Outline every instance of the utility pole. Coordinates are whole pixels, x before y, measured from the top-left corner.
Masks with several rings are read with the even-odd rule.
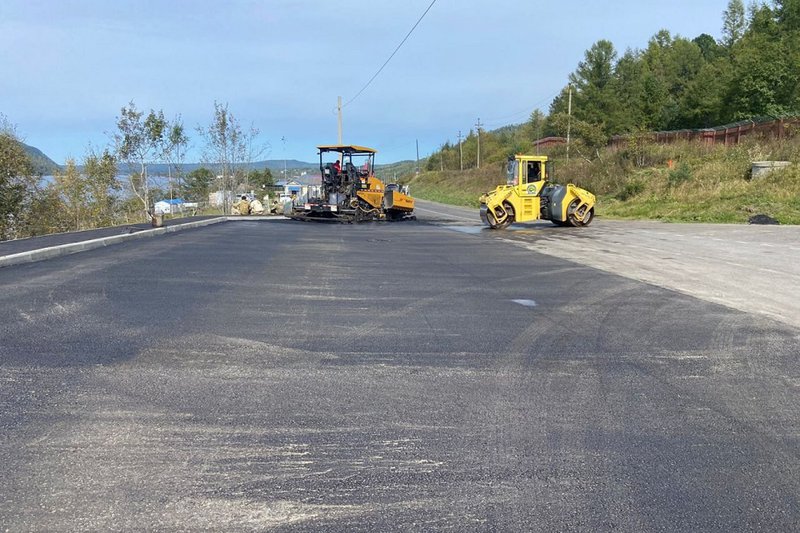
[[[418,138],[416,141],[416,174],[420,174],[419,159],[419,149]]]
[[[338,144],[341,145],[343,144],[342,125],[342,98],[340,95],[338,98],[337,112],[338,110]]]
[[[444,150],[444,146],[442,146],[442,148],[440,151],[440,169],[443,173],[444,169],[444,164],[443,160]]]
[[[572,88],[570,82],[569,86],[568,107],[568,116],[567,139],[566,158],[568,162],[569,160],[570,142],[571,122],[572,94]]]
[[[480,169],[480,130],[482,125],[479,117],[475,125],[477,130],[477,168]]]
[[[285,136],[281,136],[281,140],[283,144],[284,168],[284,180],[288,180],[287,171],[286,150],[285,151],[286,145],[286,140]]]
[[[461,130],[460,129],[458,133],[459,145],[459,151],[460,169],[463,173],[463,159],[462,140],[461,142],[462,138]]]

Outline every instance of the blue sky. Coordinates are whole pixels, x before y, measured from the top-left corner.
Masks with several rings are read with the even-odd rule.
[[[255,0],[246,1],[2,0],[0,7],[0,109],[24,139],[61,164],[68,157],[82,158],[88,146],[105,147],[121,107],[133,99],[139,109],[162,109],[170,117],[180,114],[193,139],[188,161],[199,160],[203,142],[193,129],[210,122],[214,101],[223,102],[244,125],[255,125],[272,148],[263,158],[315,160],[315,145],[336,142],[336,96],[351,99],[387,58],[429,4],[431,0],[375,1]],[[599,39],[610,39],[621,54],[626,48],[642,48],[660,28],[691,39],[704,32],[718,39],[727,0],[618,0],[614,1],[438,0],[413,34],[369,88],[344,109],[344,142],[376,147],[380,163],[415,158],[415,139],[419,139],[421,157],[428,154],[446,140],[455,141],[459,130],[466,134],[479,117],[488,128],[524,121],[534,108],[546,109],[590,46]]]

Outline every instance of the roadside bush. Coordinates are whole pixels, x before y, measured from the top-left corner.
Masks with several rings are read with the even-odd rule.
[[[616,198],[622,201],[625,201],[644,192],[645,188],[645,184],[639,181],[633,181],[625,184],[622,189],[617,193]]]
[[[689,181],[692,177],[692,173],[691,169],[687,163],[681,161],[676,168],[670,170],[668,174],[668,182],[671,187],[675,187],[681,184]]]

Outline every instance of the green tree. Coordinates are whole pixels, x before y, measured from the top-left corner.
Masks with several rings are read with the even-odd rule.
[[[725,102],[726,96],[732,77],[732,69],[730,59],[722,57],[705,65],[694,79],[688,85],[682,101],[680,120],[681,127],[690,128],[701,128],[710,127],[722,124],[731,120],[731,114]]]
[[[153,110],[145,117],[143,112],[137,110],[132,100],[127,106],[122,108],[120,115],[117,119],[117,131],[113,134],[116,156],[129,167],[129,183],[132,193],[138,198],[142,205],[145,217],[149,219],[151,206],[150,190],[152,187],[151,178],[148,172],[148,165],[158,160],[165,133],[169,128],[162,111],[157,113]]]
[[[775,0],[775,12],[779,23],[785,31],[796,31],[800,30],[800,0]]]
[[[613,91],[612,82],[614,78],[614,66],[617,55],[612,42],[605,40],[599,40],[591,48],[585,52],[584,60],[579,63],[575,72],[570,75],[570,80],[575,89],[573,97],[573,115],[578,119],[593,124],[605,126],[615,114],[617,101]]]
[[[4,115],[0,115],[0,240],[5,240],[23,235],[24,229],[24,217],[26,206],[35,190],[36,179],[34,175],[33,166],[16,134],[15,129],[8,121]]]
[[[776,16],[774,12],[769,6],[764,3],[756,3],[754,0],[748,7],[748,23],[747,34],[758,33],[775,33],[776,25]]]
[[[182,165],[184,161],[189,140],[179,114],[172,123],[166,123],[166,130],[163,135],[159,138],[159,147],[160,159],[167,164],[168,180],[169,186],[170,198],[173,198],[173,178],[176,177],[179,185],[182,177]]]
[[[650,41],[642,56],[647,68],[645,83],[646,87],[644,111],[646,115],[652,117],[649,127],[657,130],[681,128],[682,102],[689,85],[705,64],[701,50],[697,44],[682,37],[673,38],[667,30],[660,30]]]
[[[25,214],[25,234],[31,236],[43,235],[52,233],[69,231],[74,228],[74,221],[71,217],[55,184],[50,184],[42,189],[32,196]]]
[[[235,174],[238,180],[237,183],[245,183],[248,187],[252,185],[249,179],[249,173],[252,169],[251,164],[270,150],[270,146],[268,142],[262,143],[259,140],[260,131],[252,122],[248,128],[243,129],[237,157],[238,164],[235,168]]]
[[[613,84],[613,91],[618,101],[620,110],[614,125],[614,133],[630,132],[638,129],[649,128],[654,113],[648,113],[646,109],[648,102],[648,83],[651,79],[650,73],[639,52],[628,50],[618,61],[615,68],[615,74]]]
[[[580,119],[574,117],[570,120],[566,113],[558,113],[550,117],[551,123],[557,132],[562,136],[566,133],[568,121],[570,123],[571,135],[571,143],[570,147],[581,157],[587,160],[600,157],[600,149],[607,145],[609,140],[609,136],[602,124],[596,124]]]
[[[113,224],[116,220],[116,196],[115,192],[120,190],[121,186],[117,178],[117,162],[115,156],[106,148],[100,155],[92,150],[86,155],[83,162],[83,170],[89,195],[88,212],[94,227],[108,226]]]
[[[64,170],[57,173],[54,177],[55,188],[58,192],[62,200],[65,209],[69,215],[71,229],[78,231],[82,229],[86,229],[83,222],[83,218],[88,210],[88,194],[89,188],[85,177],[80,173],[74,160],[70,158],[66,162]]]
[[[778,116],[796,113],[800,108],[800,73],[797,67],[800,62],[800,32],[786,29],[792,25],[788,22],[781,22],[781,10],[793,5],[785,1],[773,10],[766,5],[756,6],[751,10],[750,26],[744,36],[731,50],[731,64],[732,74],[725,98],[725,104],[731,111],[731,119],[736,120],[764,116]],[[784,13],[786,21],[792,20],[790,14]]]
[[[474,130],[470,130],[462,143],[463,159],[464,168],[467,169],[475,168],[477,159],[477,136]]]
[[[710,34],[703,33],[691,41],[697,45],[701,52],[703,59],[708,62],[713,61],[722,55],[723,55],[723,49]]]
[[[522,130],[523,136],[525,140],[534,141],[539,139],[545,137],[546,117],[540,110],[537,109],[532,112],[527,121],[523,126]]]
[[[745,7],[742,0],[729,0],[727,8],[723,13],[723,22],[721,43],[725,48],[729,49],[740,40],[744,33],[747,26],[745,15]]]
[[[252,169],[247,174],[247,183],[256,189],[265,189],[274,185],[274,179],[272,173],[267,167],[261,170]]]
[[[215,166],[218,174],[221,178],[221,189],[224,197],[232,194],[235,188],[234,175],[238,164],[242,162],[242,156],[247,150],[247,144],[244,133],[239,122],[229,109],[227,104],[222,104],[214,101],[214,112],[211,124],[206,128],[198,127],[198,132],[205,140],[206,144],[203,157],[204,161]],[[223,212],[227,214],[230,210],[229,199],[225,198],[223,205]]]
[[[211,185],[215,178],[214,173],[206,167],[200,167],[188,173],[185,178],[182,188],[182,195],[188,200],[196,202],[204,202],[208,200],[208,196],[211,190]]]

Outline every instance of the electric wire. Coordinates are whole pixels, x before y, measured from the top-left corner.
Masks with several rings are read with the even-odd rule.
[[[520,115],[524,113],[531,113],[531,108],[535,110],[541,105],[548,101],[552,101],[557,95],[561,93],[561,89],[551,95],[540,100],[536,102],[524,110],[508,115],[487,119],[486,122],[490,127],[494,127],[496,125],[506,125],[502,122],[506,119],[515,117]]]
[[[378,70],[360,90],[350,99],[341,107],[346,107],[362,94],[372,82],[377,77],[403,45],[433,6],[437,0],[432,0],[429,6],[422,14],[414,25],[388,58]]]

